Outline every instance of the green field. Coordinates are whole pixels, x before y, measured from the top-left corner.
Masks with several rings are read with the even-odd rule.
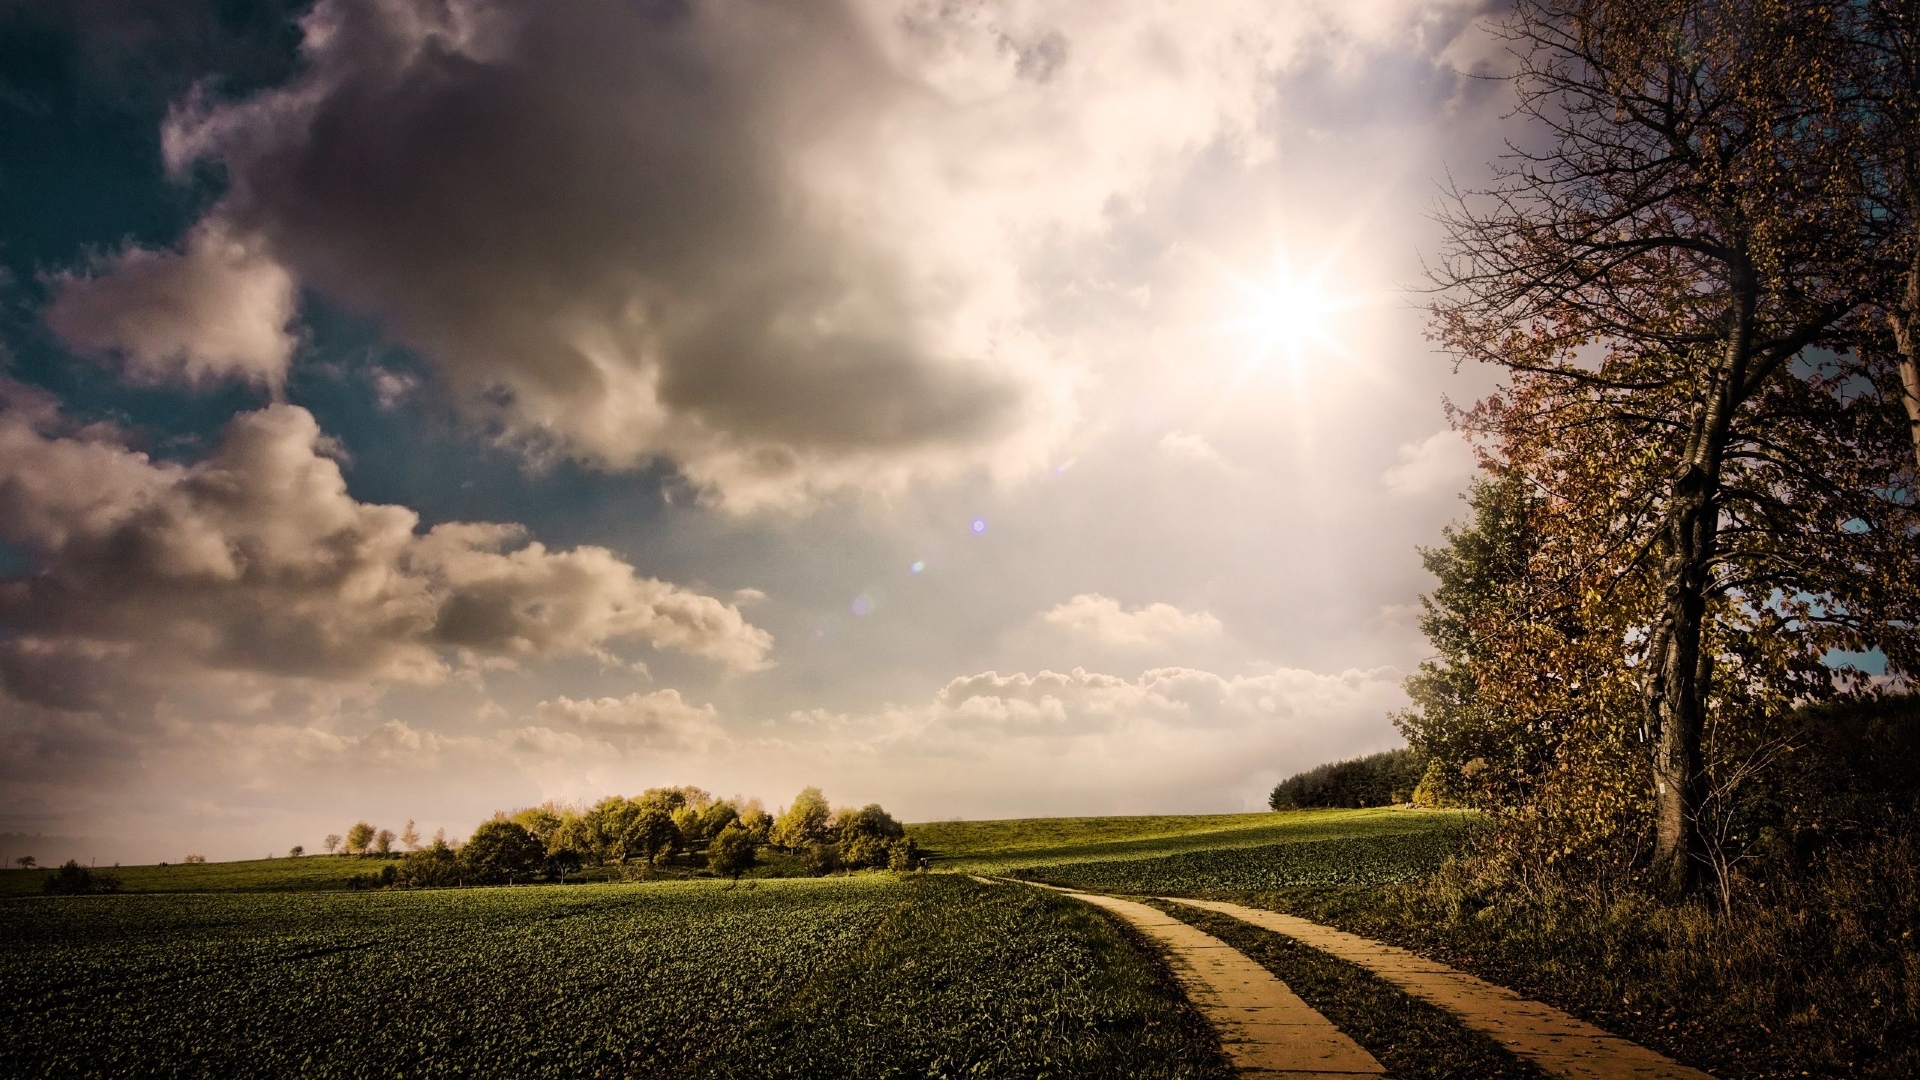
[[[1439,827],[1416,832],[1389,833],[1322,840],[1301,840],[1271,845],[1186,851],[1157,857],[1067,862],[1014,869],[1011,876],[1100,892],[1183,895],[1261,890],[1306,886],[1374,886],[1415,879],[1431,873],[1461,845],[1463,829]]]
[[[353,875],[377,872],[387,859],[310,855],[302,858],[281,858],[157,866],[99,867],[99,871],[119,878],[124,892],[239,892],[333,890],[346,889]],[[31,870],[8,869],[0,872],[0,897],[39,894],[50,868]]]
[[[1186,852],[1262,847],[1317,841],[1459,831],[1465,820],[1462,814],[1384,809],[1290,811],[1217,815],[1028,819],[914,824],[909,827],[910,835],[934,856],[936,868],[988,874],[1077,863],[1154,859]]]
[[[864,876],[739,886],[702,882],[344,894],[103,896],[1,900],[0,936],[13,967],[1,993],[0,1076],[791,1076],[1226,1077],[1226,1067],[1213,1038],[1161,969],[1086,906],[1037,890],[981,886],[955,875]]]

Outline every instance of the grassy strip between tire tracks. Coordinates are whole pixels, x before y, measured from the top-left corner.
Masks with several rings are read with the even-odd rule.
[[[1143,901],[1218,938],[1264,966],[1382,1063],[1395,1080],[1546,1080],[1547,1073],[1503,1049],[1492,1038],[1470,1028],[1440,1008],[1414,998],[1364,969],[1281,935],[1220,914],[1155,900]]]

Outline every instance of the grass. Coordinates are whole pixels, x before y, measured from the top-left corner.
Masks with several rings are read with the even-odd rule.
[[[1162,969],[1080,905],[1034,890],[979,886],[957,875],[875,875],[825,880],[761,882],[735,888],[715,882],[366,893],[124,895],[0,900],[0,944],[10,957],[9,979],[0,986],[0,1076],[796,1076],[1226,1077],[1221,1051]]]
[[[245,892],[335,890],[348,888],[348,880],[357,874],[378,873],[381,866],[398,859],[369,858],[318,855],[299,858],[281,858],[187,864],[99,867],[95,870],[120,878],[124,892]],[[31,870],[8,869],[0,872],[0,896],[36,895],[42,892],[42,883],[52,872],[51,867]]]
[[[1293,888],[1233,896],[1240,903],[1280,910],[1418,951],[1543,1001],[1728,1080],[1828,1075],[1893,1080],[1920,1075],[1920,843],[1908,836],[1881,840],[1794,881],[1752,890],[1729,914],[1698,904],[1664,904],[1633,894],[1531,893],[1470,881],[1457,866],[1431,880],[1381,888]]]
[[[1396,1080],[1547,1080],[1543,1070],[1512,1055],[1488,1036],[1472,1030],[1442,1009],[1414,998],[1362,968],[1280,935],[1227,916],[1165,902],[1147,901],[1154,906],[1222,940],[1263,965],[1315,1009],[1369,1051]]]
[[[1039,866],[1158,857],[1191,851],[1254,847],[1293,842],[1422,832],[1459,820],[1461,815],[1384,809],[1288,811],[1246,814],[1030,819],[927,823],[908,826],[910,835],[934,858],[937,868],[989,875]]]

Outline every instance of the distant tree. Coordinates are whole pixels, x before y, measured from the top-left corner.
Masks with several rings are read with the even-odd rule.
[[[809,787],[802,790],[787,809],[773,823],[770,834],[771,844],[789,851],[799,851],[812,845],[824,843],[829,839],[831,814],[829,806],[819,787]]]
[[[413,819],[408,819],[398,839],[408,852],[418,851],[421,846],[421,839]]]
[[[34,869],[37,865],[37,861],[35,857],[31,855],[24,855],[15,859],[16,864],[23,869]]]
[[[462,868],[458,854],[442,839],[437,839],[428,846],[408,854],[401,860],[395,879],[398,884],[409,887],[447,887],[459,884],[462,879]]]
[[[568,877],[581,869],[583,862],[581,854],[576,850],[569,848],[561,848],[548,851],[543,862],[543,873],[553,880],[564,883]]]
[[[296,844],[289,849],[288,856],[294,858],[299,858],[305,855],[304,846]]]
[[[480,883],[511,883],[517,880],[528,880],[541,871],[546,852],[531,833],[515,822],[495,820],[482,823],[459,851],[459,859],[469,881]]]
[[[737,821],[729,821],[709,842],[706,854],[708,866],[716,874],[738,880],[740,876],[756,862],[755,846],[751,836]]]
[[[634,816],[620,842],[620,855],[623,859],[639,857],[655,865],[670,858],[683,844],[683,838],[670,813],[656,805],[648,805]]]
[[[564,824],[565,816],[557,804],[549,802],[541,805],[522,809],[509,816],[511,820],[525,828],[544,845],[549,845],[555,832]]]
[[[622,841],[642,809],[640,803],[617,796],[610,796],[597,802],[585,812],[581,824],[585,834],[586,844],[584,849],[597,862],[615,861],[625,857]],[[665,813],[670,813],[671,807],[655,807]]]
[[[122,882],[116,877],[102,872],[94,871],[80,864],[75,860],[69,860],[43,882],[43,892],[56,895],[79,895],[91,893],[106,893],[118,891]]]
[[[394,834],[390,829],[382,828],[375,835],[373,842],[375,852],[382,856],[389,855],[395,838]]]
[[[599,861],[593,850],[592,835],[585,818],[581,814],[571,812],[561,815],[557,825],[545,839],[548,853],[573,852],[583,861]]]
[[[756,844],[765,844],[770,842],[770,835],[773,824],[773,818],[763,808],[757,805],[757,799],[753,805],[741,808],[739,822]]]
[[[905,828],[877,804],[871,804],[861,809],[843,811],[835,822],[841,860],[848,868],[881,868],[889,864],[892,845],[904,839]]]
[[[349,828],[345,841],[345,851],[351,855],[363,855],[367,853],[375,837],[375,828],[365,821],[360,821]]]
[[[181,860],[183,864],[203,864],[207,862],[205,855],[196,854],[189,854]]]
[[[825,876],[836,872],[843,868],[840,846],[832,843],[819,842],[808,845],[803,852],[804,864],[809,873],[815,876]]]
[[[1275,809],[1379,807],[1410,801],[1425,771],[1425,756],[1416,750],[1400,749],[1323,765],[1290,777],[1280,782],[1270,795],[1269,806]]]
[[[342,842],[342,837],[338,834],[328,834],[323,841],[323,846],[329,855],[334,854],[340,846]]]

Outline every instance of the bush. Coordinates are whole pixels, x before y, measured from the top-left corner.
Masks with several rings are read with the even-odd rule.
[[[76,860],[69,860],[43,881],[43,892],[52,895],[76,895],[117,892],[122,884],[117,877],[103,872],[97,872],[79,864]]]
[[[463,883],[462,870],[457,853],[442,839],[437,839],[428,847],[402,857],[396,877],[397,884],[408,887],[448,887]]]

